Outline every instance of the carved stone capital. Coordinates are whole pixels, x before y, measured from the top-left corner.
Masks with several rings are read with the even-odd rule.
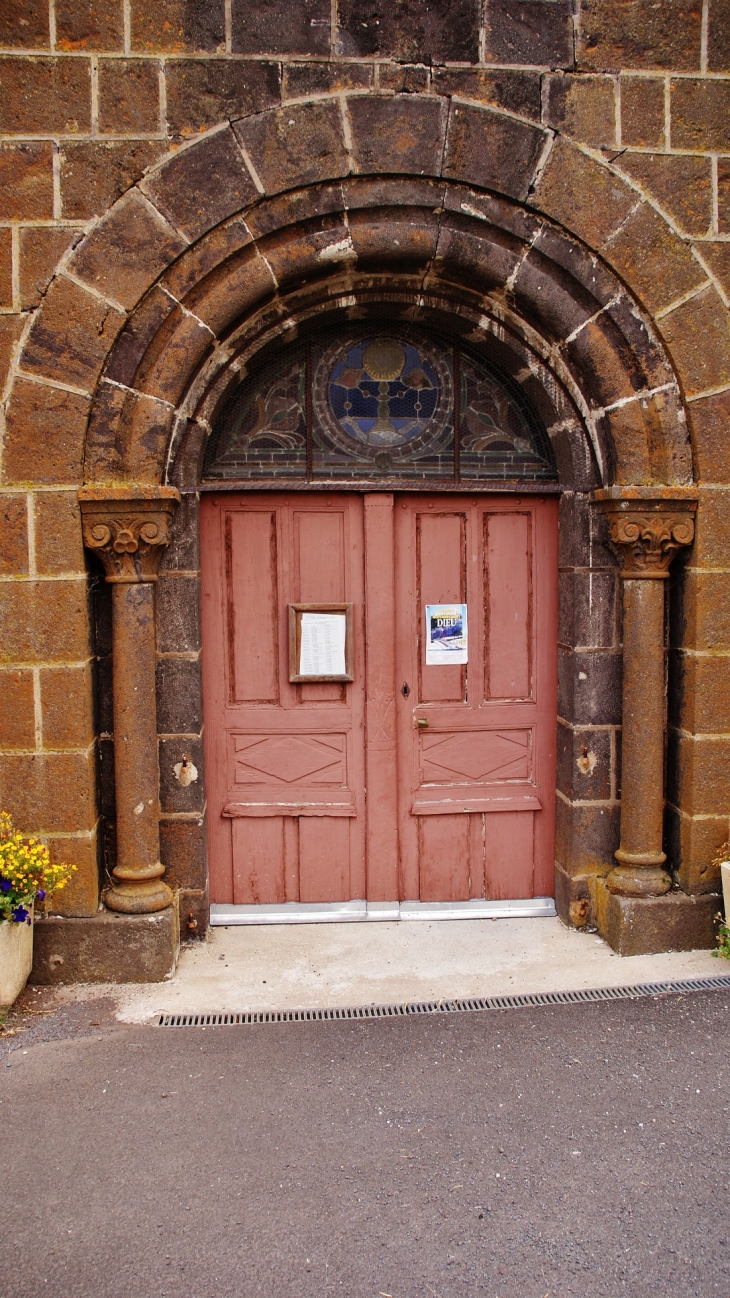
[[[83,490],[79,493],[84,545],[98,555],[104,565],[107,581],[113,583],[155,582],[162,554],[170,539],[169,524],[180,494],[173,488],[142,488],[138,489]]]
[[[637,489],[630,489],[633,494],[619,495],[618,488],[594,493],[594,501],[608,516],[611,542],[619,552],[622,562],[621,576],[627,580],[667,579],[671,562],[678,550],[691,544],[694,538],[694,515],[697,503],[690,495],[659,498],[640,498]]]

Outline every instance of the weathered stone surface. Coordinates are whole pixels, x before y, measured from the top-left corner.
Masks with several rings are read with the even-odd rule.
[[[162,735],[198,735],[202,726],[202,707],[200,665],[199,658],[161,658],[157,665],[157,706],[158,732]]]
[[[252,213],[247,213],[247,219],[234,218],[208,233],[173,264],[162,278],[161,282],[167,292],[180,300],[192,289],[196,288],[208,274],[228,258],[231,254],[252,243],[252,234],[247,223]]]
[[[59,276],[53,281],[29,335],[23,354],[23,368],[29,372],[87,390],[92,389],[111,346],[126,317],[109,304],[93,296],[71,280]]]
[[[664,148],[666,142],[665,123],[665,95],[663,78],[656,80],[633,76],[622,76],[620,80],[621,138],[624,146]]]
[[[168,316],[177,308],[174,299],[156,284],[147,294],[132,315],[117,340],[106,363],[104,378],[129,387],[134,387],[134,376],[147,349],[153,342]]]
[[[566,926],[584,928],[586,923],[592,923],[589,883],[590,876],[585,874],[571,875],[563,868],[562,864],[556,861],[555,868],[554,897],[558,915]]]
[[[209,926],[210,908],[209,890],[207,886],[203,889],[188,889],[180,891],[181,935],[181,940],[187,945],[191,945],[196,942],[205,940]]]
[[[170,534],[170,542],[163,556],[160,568],[160,575],[166,572],[196,572],[200,565],[198,513],[198,501],[196,493],[182,494],[180,502],[171,523]]]
[[[696,535],[692,566],[725,569],[729,566],[727,560],[730,553],[730,512],[727,505],[730,500],[730,490],[719,486],[701,486],[696,527]]]
[[[707,158],[624,152],[616,162],[620,169],[639,183],[686,232],[701,234],[707,233],[712,219],[712,189],[711,160]]]
[[[618,645],[617,572],[615,568],[610,571],[584,570],[561,572],[559,579],[559,642],[565,646],[578,646],[582,648],[614,648]]]
[[[92,687],[90,666],[68,666],[40,669],[42,737],[43,746],[45,750],[87,749],[94,741]]]
[[[56,48],[65,51],[92,50],[97,51],[122,51],[124,46],[123,4],[118,0],[56,0],[55,7],[56,31]]]
[[[174,155],[166,165],[147,176],[140,186],[168,220],[190,240],[196,239],[207,230],[256,199],[258,192],[245,166],[230,128],[209,136]]]
[[[401,270],[415,266],[426,267],[437,253],[439,225],[436,213],[426,214],[419,210],[416,215],[406,207],[398,208],[356,210],[350,214],[348,223],[353,246],[357,254],[358,267],[365,268],[369,265],[381,268],[385,264],[394,264]],[[447,233],[441,249],[447,254],[451,241]]]
[[[225,0],[134,0],[131,16],[131,43],[133,51],[179,53],[199,51],[210,52],[223,51],[225,47]]]
[[[313,268],[339,270],[343,264],[352,263],[353,251],[349,232],[342,218],[336,215],[317,222],[310,222],[293,236],[285,231],[261,241],[258,246],[269,266],[279,287],[292,286],[298,281],[303,282],[312,276]]]
[[[76,492],[72,490],[63,492],[49,491],[37,492],[34,496],[35,540],[36,566],[38,575],[57,575],[61,573],[83,573],[85,569],[81,532],[80,514]]]
[[[673,658],[672,683],[674,687],[670,701],[670,720],[685,731],[713,734],[730,732],[730,658],[715,653],[675,652]]]
[[[585,652],[560,650],[558,663],[559,685],[559,713],[565,720],[578,725],[620,725],[622,714],[621,690],[622,664],[621,654],[616,651],[597,650]]]
[[[423,6],[415,6],[407,0],[393,0],[388,6],[365,8],[359,0],[340,0],[338,11],[339,24],[336,35],[336,52],[349,57],[387,56],[412,62],[477,62],[479,55],[479,27],[480,13],[477,0],[438,0]]]
[[[671,892],[662,897],[644,898],[619,897],[611,894],[603,880],[597,879],[590,883],[594,901],[595,920],[600,934],[618,954],[629,956],[675,950],[709,949],[716,945],[715,918],[721,899],[715,894],[693,897],[680,892]]]
[[[692,816],[680,813],[679,809],[669,806],[667,810],[667,849],[669,859],[676,870],[679,883],[683,891],[690,894],[717,893],[721,891],[720,869],[712,863],[723,843],[727,841],[730,834],[730,823],[727,816]]]
[[[167,117],[168,126],[173,134],[185,137],[210,128],[225,120],[234,120],[280,102],[280,65],[274,62],[193,60],[182,59],[167,62],[165,66]]]
[[[397,93],[419,93],[427,90],[430,82],[430,69],[423,64],[391,63],[380,65],[379,78],[379,88]]]
[[[285,64],[283,70],[283,95],[284,99],[334,92],[360,89],[364,90],[372,88],[374,75],[373,66],[366,64],[361,65],[350,63],[322,62],[302,62],[298,63]],[[267,106],[264,101],[254,106],[258,108]]]
[[[681,484],[691,481],[691,451],[678,397],[675,391],[660,391],[649,397],[642,397],[636,401],[618,405],[600,417],[598,427],[615,451],[615,479],[618,484],[658,484],[669,482]]]
[[[475,229],[473,221],[465,220],[459,213],[444,216],[438,228],[438,267],[451,279],[461,279],[471,283],[475,288],[487,290],[504,284],[517,266],[524,249],[521,242],[492,228]]]
[[[688,396],[730,384],[730,316],[714,287],[709,287],[662,318],[660,328],[676,364]]]
[[[86,602],[86,579],[76,579],[47,582],[12,582],[0,584],[0,618],[4,633],[0,641],[0,661],[9,664],[76,661],[85,660],[89,654],[89,632]]]
[[[426,99],[420,96],[403,95],[389,98],[349,98],[347,102],[352,126],[354,168],[361,173],[394,172],[434,175],[440,174],[445,126],[446,105],[444,101]]]
[[[150,285],[186,246],[184,241],[137,192],[132,190],[86,238],[74,252],[69,263],[69,270],[77,277],[103,295],[127,309],[133,307]]]
[[[557,749],[557,787],[569,800],[606,801],[613,797],[612,782],[612,734],[611,730],[582,729],[577,731],[559,723]]]
[[[0,314],[0,383],[4,389],[13,355],[26,322],[26,316],[19,314]]]
[[[496,69],[492,70],[445,67],[434,67],[431,72],[433,89],[439,94],[459,96],[468,99],[480,101],[499,107],[503,107],[523,116],[539,121],[541,116],[541,90],[539,73],[521,69]],[[381,85],[383,85],[383,72],[381,68]]]
[[[683,573],[681,582],[677,583],[670,606],[673,643],[693,646],[700,650],[714,651],[726,649],[730,642],[730,574],[726,571],[713,571],[705,572],[691,568]]]
[[[730,425],[730,390],[699,399],[688,404],[687,411],[692,434],[698,480],[709,482],[730,482],[730,440],[727,436],[727,429]]]
[[[574,62],[572,18],[571,6],[568,0],[490,0],[486,13],[485,56],[488,62],[522,64],[561,68],[572,68]]]
[[[59,151],[61,197],[63,214],[66,219],[83,219],[102,214],[124,193],[168,150],[167,141],[95,141],[74,143],[64,140]]]
[[[38,911],[38,919],[44,913],[77,918],[89,917],[96,914],[99,906],[99,855],[98,836],[96,827],[89,832],[72,837],[56,837],[52,835],[45,837],[52,863],[76,864],[77,869],[70,882],[50,900],[47,911]]]
[[[24,48],[31,49],[46,48],[50,46],[48,6],[41,0],[6,0],[0,11],[0,45],[4,48]]]
[[[530,203],[553,218],[594,248],[602,247],[610,236],[626,218],[636,201],[636,195],[627,185],[594,160],[587,157],[567,141],[557,138]]]
[[[328,0],[257,0],[257,4],[250,4],[248,0],[232,0],[232,51],[241,54],[292,54],[319,55],[328,54],[330,49],[331,7]]]
[[[538,327],[541,333],[556,341],[562,341],[583,325],[600,310],[600,304],[590,291],[568,273],[561,273],[551,254],[552,250],[541,235],[520,264],[513,283],[514,300],[521,313]]]
[[[569,875],[607,874],[615,863],[614,854],[619,844],[619,819],[620,807],[614,803],[571,803],[559,796],[556,802],[556,858]]]
[[[701,26],[701,6],[691,0],[667,0],[659,7],[645,4],[642,0],[626,0],[618,6],[614,0],[581,0],[576,55],[577,66],[582,70],[609,71],[623,68],[692,70],[700,68]]]
[[[619,273],[627,282],[651,313],[661,310],[705,281],[706,274],[688,247],[653,209],[645,204],[630,214],[619,231],[605,244],[604,253]]]
[[[99,128],[101,132],[111,134],[140,134],[157,133],[160,129],[160,76],[161,64],[153,60],[99,59]]]
[[[5,751],[31,749],[35,747],[35,717],[33,672],[28,669],[13,667],[0,669],[0,695],[2,702],[0,709],[0,750]]]
[[[7,576],[23,575],[28,572],[28,530],[27,503],[25,495],[4,494],[0,496],[0,574]]]
[[[708,23],[708,70],[717,72],[730,70],[730,29],[728,25],[726,8],[722,0],[716,0],[709,6]]]
[[[730,83],[725,80],[683,78],[672,80],[670,88],[671,135],[673,148],[728,151],[728,121],[730,117]]]
[[[93,829],[96,818],[94,787],[95,780],[93,751],[88,753],[26,753],[0,757],[0,786],[3,808],[11,813],[17,828],[23,832],[40,834],[45,831],[70,832]]]
[[[616,114],[614,80],[598,76],[574,76],[556,73],[543,79],[544,121],[564,133],[596,147],[612,147],[616,141]]]
[[[19,228],[20,262],[19,279],[21,307],[26,310],[37,306],[48,285],[58,262],[74,241],[80,239],[81,231],[72,227],[39,227],[28,226]]]
[[[220,335],[227,326],[255,302],[273,293],[275,286],[275,280],[267,263],[256,251],[245,249],[224,263],[182,299],[185,307],[206,323],[216,336]]]
[[[203,745],[201,739],[188,736],[162,738],[159,742],[160,788],[161,809],[163,813],[189,813],[195,811],[203,812],[205,808],[205,779]],[[187,784],[182,784],[176,775],[174,768],[184,762],[194,765],[198,773],[197,778]],[[190,882],[187,886],[203,886],[203,882]]]
[[[205,889],[207,877],[207,859],[205,825],[202,817],[189,820],[162,817],[160,824],[161,859],[166,868],[166,877],[172,887],[201,891]],[[181,912],[183,936],[188,916],[184,908]]]
[[[719,158],[718,163],[718,228],[720,233],[730,233],[730,160]]]
[[[83,455],[83,440],[89,408],[89,398],[18,378],[15,382],[6,416],[6,427],[2,467],[3,481],[11,483],[76,483],[80,481]]]
[[[0,132],[4,134],[76,134],[89,131],[91,119],[91,82],[90,61],[82,58],[27,58],[10,56],[0,60]]]
[[[200,647],[200,593],[197,575],[178,575],[168,572],[161,572],[156,589],[158,627],[158,653],[173,653],[196,652]]]
[[[5,141],[0,144],[0,189],[3,195],[3,215],[10,220],[50,220],[53,216],[53,145],[48,141],[16,142]]]
[[[668,758],[667,798],[672,803],[696,814],[730,815],[730,738],[721,733],[713,736],[694,736],[671,731]]]
[[[0,229],[0,308],[12,309],[13,303],[12,247],[12,231],[8,228]]]
[[[727,241],[719,242],[714,242],[703,240],[701,244],[695,245],[696,250],[704,262],[709,266],[710,270],[720,283],[722,289],[726,295],[730,297],[730,245]]]
[[[526,199],[546,138],[545,133],[536,127],[488,109],[451,105],[442,175],[456,179],[463,179],[521,200]]]
[[[44,917],[37,922],[34,934],[34,961],[30,982],[39,986],[73,982],[130,982],[145,983],[162,981],[174,972],[179,951],[179,914],[177,900],[165,910],[149,915],[124,915],[101,911],[91,918],[79,919]]]
[[[348,174],[350,164],[344,142],[343,125],[339,102],[321,102],[308,105],[292,105],[280,110],[271,110],[244,119],[234,125],[235,133],[245,148],[267,193]]]
[[[174,412],[169,404],[152,397],[127,391],[103,382],[99,387],[89,421],[85,459],[85,478],[93,482],[106,482],[116,477],[135,480],[141,483],[159,483],[162,473],[162,465]]]
[[[176,405],[213,342],[211,331],[177,306],[167,317],[141,361],[136,373],[134,382],[136,388],[152,396]]]

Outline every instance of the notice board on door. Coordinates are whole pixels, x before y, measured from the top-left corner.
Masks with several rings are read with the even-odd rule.
[[[291,683],[314,682],[349,682],[353,680],[352,603],[289,604],[289,679]]]

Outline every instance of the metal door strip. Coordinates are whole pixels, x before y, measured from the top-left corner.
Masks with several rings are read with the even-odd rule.
[[[307,903],[295,902],[267,905],[241,905],[211,904],[210,925],[217,927],[240,925],[415,921],[544,917],[553,917],[557,915],[554,900],[548,897],[527,899],[486,901],[478,899],[459,902],[368,902],[361,900],[338,903]]]

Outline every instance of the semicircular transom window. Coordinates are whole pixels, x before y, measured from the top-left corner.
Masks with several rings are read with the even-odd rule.
[[[467,482],[486,479],[554,480],[556,475],[550,440],[517,382],[457,344],[444,345],[419,331],[372,326],[297,345],[244,380],[228,399],[217,418],[207,449],[204,471],[205,480],[351,483],[356,481]]]

